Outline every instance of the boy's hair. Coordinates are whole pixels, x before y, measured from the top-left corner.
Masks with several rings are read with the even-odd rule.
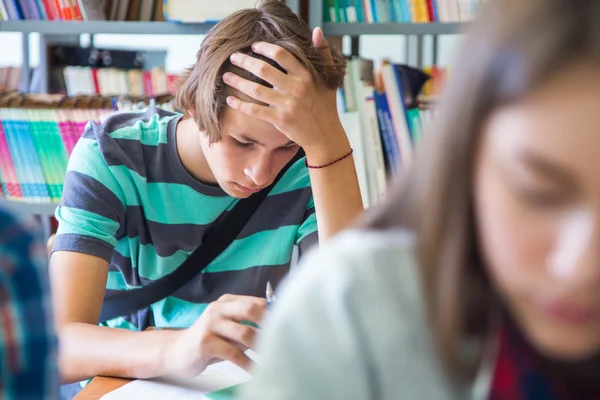
[[[317,82],[321,83],[332,89],[342,87],[346,66],[345,60],[338,50],[331,48],[333,65],[329,65],[318,50],[312,46],[312,32],[308,25],[279,0],[261,0],[255,9],[240,10],[223,19],[208,32],[200,47],[195,64],[187,70],[176,96],[177,106],[186,114],[191,114],[199,128],[207,135],[211,143],[218,141],[221,137],[219,122],[231,88],[224,84],[222,77],[225,72],[232,72],[254,82],[270,87],[271,85],[247,71],[232,65],[229,58],[235,52],[245,53],[261,59],[283,71],[277,63],[270,59],[251,52],[251,44],[261,41],[275,44],[285,49],[297,58]]]

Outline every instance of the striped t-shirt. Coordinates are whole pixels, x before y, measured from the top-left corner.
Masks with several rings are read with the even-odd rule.
[[[199,182],[186,171],[179,158],[176,143],[176,127],[182,115],[151,107],[144,112],[115,114],[101,124],[90,122],[70,158],[61,204],[55,213],[60,225],[52,251],[70,251],[90,254],[107,260],[110,264],[106,292],[126,290],[145,286],[173,272],[199,244],[206,228],[236,204],[238,200],[226,194],[220,187]],[[317,225],[309,177],[303,159],[291,167],[272,190],[232,244],[201,273],[174,294],[133,315],[118,318],[102,324],[107,326],[141,330],[150,325],[161,327],[188,327],[199,317],[208,304],[226,293],[264,297],[267,281],[277,284],[289,271],[294,246],[304,247],[317,241]]]

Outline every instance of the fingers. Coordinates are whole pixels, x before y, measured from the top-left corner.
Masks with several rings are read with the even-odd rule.
[[[241,100],[237,97],[233,96],[228,96],[226,100],[228,105],[232,108],[252,117],[257,118],[275,125],[277,120],[277,114],[275,109],[268,106],[262,105],[256,103],[250,102],[246,102]]]
[[[306,70],[298,60],[289,52],[283,48],[277,45],[265,42],[258,42],[252,45],[252,50],[256,53],[260,54],[273,60],[279,64],[283,68],[287,71],[288,75],[293,75],[298,76],[306,72]]]
[[[218,359],[228,361],[247,371],[250,370],[252,363],[251,359],[238,347],[220,338],[214,337],[213,342],[212,340],[210,352],[212,357]]]
[[[230,58],[231,63],[250,72],[256,76],[270,83],[272,86],[284,88],[286,83],[286,75],[282,72],[266,62],[257,58],[241,53],[233,53]]]
[[[205,312],[213,319],[228,319],[234,321],[248,321],[259,325],[266,311],[266,299],[248,296],[236,296],[226,295],[217,301],[210,304]]]
[[[217,320],[214,320],[209,328],[213,334],[220,336],[238,347],[243,351],[254,347],[254,342],[257,332],[256,328],[226,319],[221,319]]]
[[[312,39],[313,47],[318,50],[326,64],[333,65],[333,58],[328,44],[325,39],[321,28],[318,27],[313,30]]]
[[[224,73],[223,79],[225,83],[254,99],[270,105],[277,104],[283,101],[283,97],[282,94],[272,89],[257,83],[250,81],[230,72]]]

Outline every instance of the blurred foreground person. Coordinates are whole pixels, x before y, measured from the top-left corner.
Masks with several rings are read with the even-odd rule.
[[[307,258],[295,279],[278,296],[279,303],[267,323],[261,343],[261,362],[244,398],[249,399],[437,399],[460,398],[493,399],[600,399],[600,124],[600,2],[596,0],[492,0],[486,4],[479,19],[472,24],[443,98],[436,133],[424,143],[404,182],[398,185],[384,206],[372,213],[362,228],[344,234]]]
[[[0,208],[0,398],[20,400],[56,399],[58,395],[58,371],[56,365],[56,340],[49,311],[50,305],[45,248],[30,232],[26,224],[5,210]]]

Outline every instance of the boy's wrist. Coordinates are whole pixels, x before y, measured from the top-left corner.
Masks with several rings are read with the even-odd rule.
[[[158,344],[159,354],[157,362],[162,370],[162,375],[175,375],[180,372],[178,363],[179,359],[176,348],[179,342],[179,337],[182,333],[182,330],[176,330],[166,329],[161,331],[161,333]]]
[[[325,165],[335,160],[351,151],[351,145],[342,128],[340,133],[332,135],[326,140],[307,147],[302,147],[306,155],[307,163],[310,165]]]

